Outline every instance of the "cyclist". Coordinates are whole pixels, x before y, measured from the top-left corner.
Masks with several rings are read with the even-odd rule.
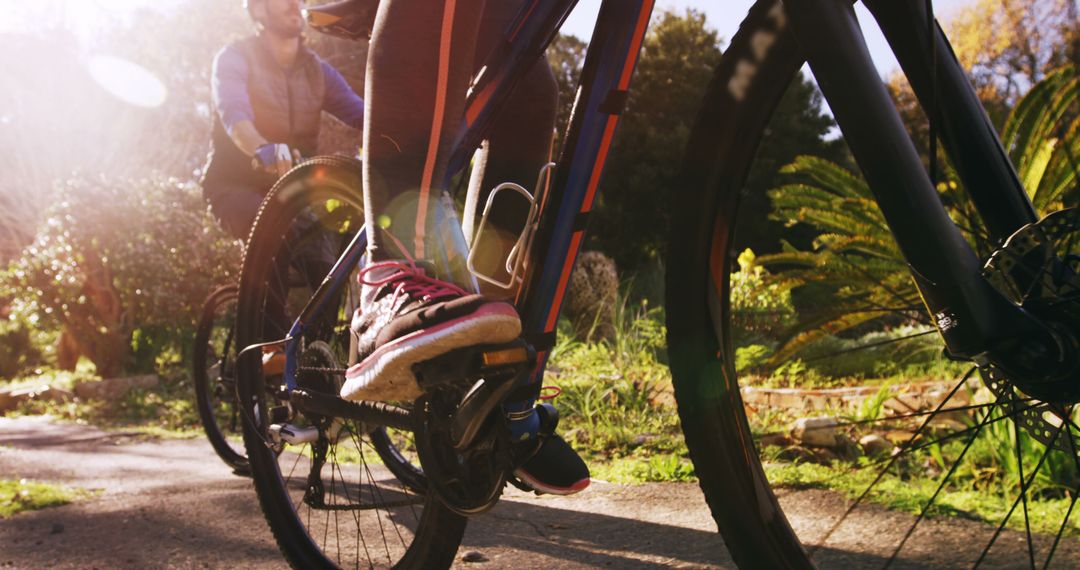
[[[211,149],[202,180],[204,194],[225,229],[239,238],[246,238],[262,199],[278,178],[291,168],[298,157],[316,154],[322,111],[328,112],[357,130],[363,128],[364,102],[352,90],[341,74],[304,45],[302,35],[305,23],[301,13],[302,0],[243,0],[257,30],[255,34],[226,46],[215,57],[212,72],[212,98],[214,109]]]
[[[214,111],[210,154],[201,181],[205,198],[224,229],[236,238],[246,238],[264,197],[279,177],[289,170],[301,156],[311,156],[316,153],[322,112],[327,112],[356,129],[363,128],[364,102],[350,87],[341,74],[304,45],[302,34],[305,24],[301,11],[303,0],[244,0],[244,5],[256,28],[255,34],[224,47],[215,57],[212,70],[212,99]],[[335,261],[331,245],[318,244],[301,269],[310,283],[318,283]],[[289,327],[283,306],[268,307],[270,326],[280,330]],[[279,373],[284,360],[279,352],[268,351],[265,370],[268,374]]]
[[[513,0],[381,0],[369,48],[365,95],[367,108],[363,144],[364,194],[369,264],[361,271],[361,306],[351,324],[359,345],[359,362],[349,368],[341,396],[351,399],[388,400],[412,398],[422,393],[411,370],[413,364],[464,346],[512,341],[521,334],[520,319],[511,304],[467,292],[428,273],[412,259],[425,259],[425,233],[444,182],[451,140],[462,119],[468,80],[477,67],[476,55],[486,56],[524,2]],[[510,181],[529,187],[548,157],[555,117],[557,85],[546,61],[542,56],[516,92],[491,138],[488,179],[495,183]],[[509,407],[512,430],[524,462],[515,474],[535,490],[557,494],[574,494],[589,485],[589,470],[569,445],[554,432],[553,422],[530,401]],[[507,211],[502,219],[523,218]],[[531,438],[539,423],[539,438]]]

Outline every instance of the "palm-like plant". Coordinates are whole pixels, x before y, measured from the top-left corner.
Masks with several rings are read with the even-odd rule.
[[[830,291],[831,301],[805,313],[784,335],[772,362],[782,362],[818,340],[870,323],[928,322],[915,284],[865,181],[857,174],[828,160],[802,155],[782,170],[798,181],[769,191],[773,206],[772,217],[787,224],[807,224],[818,233],[811,250],[801,250],[785,242],[781,253],[760,256],[756,262],[773,270],[773,279],[792,289],[815,284]],[[1001,139],[1040,216],[1076,203],[1076,178],[1080,169],[1080,118],[1075,111],[1080,85],[1075,71],[1070,65],[1049,75],[1019,101],[1004,125]],[[943,204],[979,255],[986,257],[997,244],[990,243],[973,207],[946,166],[946,181],[937,185]]]

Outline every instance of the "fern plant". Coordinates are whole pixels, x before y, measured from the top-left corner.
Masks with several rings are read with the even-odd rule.
[[[931,330],[916,287],[864,178],[839,165],[819,157],[801,156],[781,170],[797,181],[769,191],[773,206],[772,217],[788,225],[807,224],[819,234],[809,249],[799,249],[786,242],[779,253],[759,256],[755,262],[772,270],[771,282],[792,290],[813,285],[830,290],[830,302],[800,313],[798,321],[786,330],[771,363],[783,362],[816,341],[861,326],[922,322]],[[1076,203],[1075,190],[1080,163],[1080,119],[1075,111],[1080,85],[1072,65],[1052,73],[1032,88],[1016,105],[1000,133],[1005,147],[1038,213],[1042,215]],[[937,188],[948,212],[980,257],[989,256],[996,244],[990,243],[973,207],[957,183],[955,173],[946,165],[945,180]]]

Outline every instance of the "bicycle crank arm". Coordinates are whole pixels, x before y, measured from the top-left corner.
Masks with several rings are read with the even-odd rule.
[[[358,401],[357,402],[345,400],[337,396],[303,389],[289,391],[288,398],[293,407],[299,411],[311,414],[355,420],[370,426],[385,426],[408,431],[415,431],[415,421],[411,411],[397,406],[380,402]]]
[[[473,381],[473,385],[462,398],[449,423],[450,439],[454,448],[460,450],[469,447],[492,412],[520,382],[527,381],[536,361],[536,350],[523,340],[519,339],[503,345],[479,345],[456,350],[436,358],[416,364],[413,369],[419,383],[425,389],[452,382]]]

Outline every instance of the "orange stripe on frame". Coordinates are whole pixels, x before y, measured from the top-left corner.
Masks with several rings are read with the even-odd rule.
[[[592,206],[606,159],[613,137],[618,120],[618,116],[611,116],[607,121],[598,154],[589,181],[581,212],[589,212]]]
[[[494,91],[494,84],[489,82],[482,91],[478,93],[466,111],[466,124],[469,128],[474,124],[480,113],[490,99]]]
[[[625,90],[628,88],[634,67],[649,21],[650,16],[654,5],[654,0],[647,0],[643,3],[631,44],[631,48],[629,51],[619,83],[619,90]]]
[[[440,42],[439,61],[435,104],[429,141],[418,201],[414,240],[414,254],[418,259],[425,256],[424,246],[427,210],[430,197],[432,180],[438,151],[445,111],[445,105],[448,89],[448,75],[451,51],[451,42],[456,0],[445,0]]]
[[[550,332],[554,330],[556,325],[560,307],[568,284],[573,265],[573,260],[583,237],[583,232],[578,231],[573,234],[569,249],[568,254],[563,267],[555,297],[545,327],[545,332]]]

